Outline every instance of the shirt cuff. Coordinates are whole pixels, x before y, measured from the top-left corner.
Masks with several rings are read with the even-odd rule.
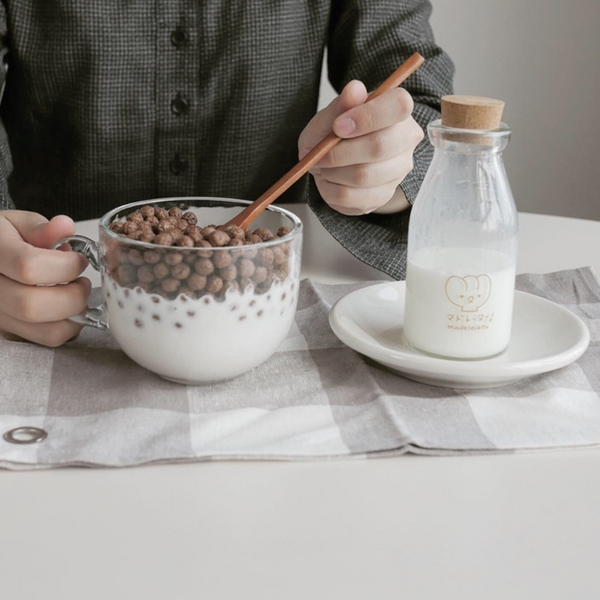
[[[406,279],[407,238],[410,208],[395,214],[372,214],[360,216],[346,216],[334,210],[321,198],[313,178],[310,176],[308,203],[315,215],[332,236],[353,255],[363,262],[385,273],[395,279]],[[434,150],[426,134],[415,150],[413,158],[413,169],[400,184],[408,201],[412,205],[416,198],[432,158]],[[413,116],[425,131],[428,122],[439,117],[439,112],[429,106],[416,104]]]
[[[364,215],[359,217],[344,215],[332,209],[321,197],[314,181],[311,176],[309,186],[309,198],[308,202],[313,212],[328,232],[353,255],[363,262],[387,274],[395,279],[404,279],[406,272],[406,247],[409,215],[410,211],[406,210],[396,214],[379,215],[375,214]]]

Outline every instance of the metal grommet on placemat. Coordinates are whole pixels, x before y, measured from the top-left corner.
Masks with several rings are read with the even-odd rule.
[[[31,444],[38,443],[44,440],[48,435],[46,431],[40,428],[28,426],[22,426],[24,427],[19,427],[6,432],[3,436],[4,440],[10,443],[17,444]]]

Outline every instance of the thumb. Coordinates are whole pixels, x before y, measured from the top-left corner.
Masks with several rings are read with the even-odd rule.
[[[25,242],[40,248],[50,248],[61,238],[74,235],[75,231],[75,224],[71,218],[63,215],[55,216],[49,221],[40,215],[33,213],[21,213],[20,218],[11,220]]]
[[[352,108],[364,103],[368,97],[368,93],[363,83],[354,79],[346,85],[339,96],[334,99],[328,106],[317,113],[306,126],[300,135],[298,140],[299,156],[299,161],[315,146],[333,130],[333,124],[337,117]]]

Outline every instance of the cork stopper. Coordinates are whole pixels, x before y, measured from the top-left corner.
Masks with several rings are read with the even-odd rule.
[[[464,95],[451,95],[442,97],[441,102],[442,125],[446,127],[484,131],[492,131],[498,129],[500,124],[505,103],[502,101],[490,98]]]

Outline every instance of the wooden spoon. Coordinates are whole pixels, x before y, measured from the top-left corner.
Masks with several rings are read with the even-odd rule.
[[[300,161],[261,196],[241,212],[225,224],[223,228],[234,225],[245,229],[275,200],[292,185],[305,174],[341,140],[335,133],[331,132]],[[424,63],[424,59],[419,53],[415,53],[404,62],[396,71],[368,96],[367,102],[375,98],[390,89],[396,88]]]

